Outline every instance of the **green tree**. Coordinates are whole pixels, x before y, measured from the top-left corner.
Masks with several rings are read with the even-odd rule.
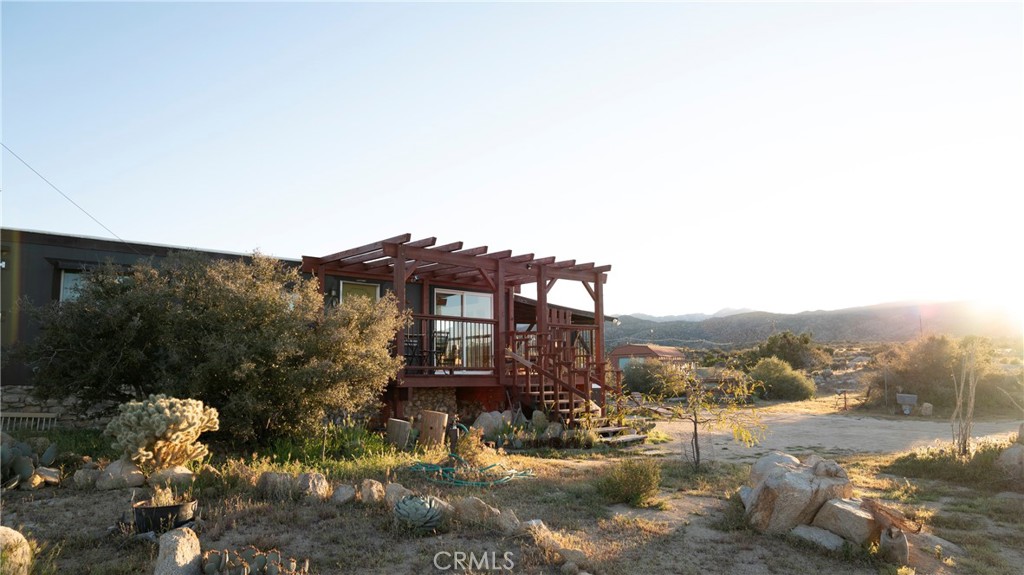
[[[967,457],[969,453],[969,446],[973,428],[976,393],[980,376],[991,362],[992,352],[991,342],[983,338],[967,337],[961,341],[957,361],[959,369],[953,369],[952,378],[955,399],[953,414],[951,420],[954,448],[961,457]]]
[[[237,440],[263,442],[275,436],[311,430],[328,414],[371,407],[402,363],[390,354],[389,345],[395,333],[406,324],[407,318],[398,313],[396,300],[390,294],[376,302],[357,297],[326,310],[315,280],[305,278],[295,269],[258,253],[246,260],[208,260],[190,253],[169,257],[158,265],[144,261],[127,271],[106,265],[90,273],[76,300],[37,308],[32,312],[42,326],[40,336],[17,353],[34,369],[35,394],[43,398],[75,397],[83,407],[115,404],[157,393],[198,399],[221,412],[221,429]]]
[[[701,430],[709,431],[724,428],[731,430],[735,440],[750,446],[758,443],[763,435],[764,427],[756,410],[746,405],[757,391],[758,384],[739,370],[725,368],[713,382],[701,381],[693,372],[687,372],[678,378],[676,382],[684,401],[675,403],[669,408],[674,417],[688,422],[691,427],[690,449],[691,459],[695,469],[699,469],[701,464],[700,435]]]
[[[637,392],[647,395],[669,396],[678,393],[679,389],[678,382],[682,376],[682,371],[680,367],[654,359],[630,360],[623,370],[623,385],[631,392]]]
[[[799,400],[813,398],[815,393],[815,384],[810,378],[795,370],[787,362],[775,357],[768,357],[760,360],[749,373],[750,377],[762,384],[765,397],[772,399]]]
[[[765,342],[757,347],[753,352],[754,360],[759,359],[775,357],[786,362],[795,369],[804,369],[811,370],[828,364],[830,360],[829,354],[813,344],[812,336],[809,332],[796,335],[789,331],[785,331],[770,336]]]

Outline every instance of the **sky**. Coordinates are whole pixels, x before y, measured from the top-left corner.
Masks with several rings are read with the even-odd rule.
[[[1021,311],[1022,194],[1024,190],[1024,13],[1021,2],[340,3],[4,3],[0,7],[2,23],[2,226],[16,228],[296,258],[323,255],[407,232],[413,236],[613,266],[605,289],[607,313],[682,314],[740,308],[786,313],[913,300],[942,301],[972,299]],[[582,285],[559,282],[551,301],[582,307],[593,305]]]

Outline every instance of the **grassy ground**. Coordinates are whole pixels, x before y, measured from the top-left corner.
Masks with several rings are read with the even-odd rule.
[[[199,535],[204,549],[275,548],[298,558],[309,557],[315,573],[434,573],[433,559],[438,552],[513,553],[514,573],[561,574],[554,557],[540,550],[529,538],[504,535],[490,525],[455,524],[442,533],[422,537],[401,529],[383,507],[325,502],[263,500],[253,484],[260,471],[323,471],[335,485],[356,484],[364,478],[397,481],[416,492],[451,500],[471,494],[500,509],[513,511],[521,520],[542,519],[560,544],[586,552],[590,571],[597,574],[668,573],[782,574],[827,572],[831,575],[897,572],[874,557],[870,549],[851,549],[829,554],[788,538],[763,536],[747,529],[736,492],[749,476],[749,464],[710,461],[699,471],[674,454],[646,460],[632,476],[615,473],[623,461],[638,458],[633,451],[609,449],[545,451],[508,455],[486,452],[473,454],[479,464],[498,462],[509,468],[531,472],[531,477],[490,488],[440,485],[409,466],[420,461],[441,462],[445,451],[398,452],[383,445],[379,437],[339,436],[330,449],[311,441],[279,445],[265,455],[210,460],[222,477],[199,479],[196,489],[202,520]],[[970,554],[947,566],[950,573],[1019,575],[1024,559],[1024,501],[995,495],[1016,486],[992,480],[991,452],[983,448],[974,460],[954,463],[935,451],[888,454],[833,454],[850,474],[858,496],[879,498],[898,508],[936,534],[967,549]],[[129,512],[131,501],[146,498],[149,490],[81,491],[65,487],[3,493],[2,524],[21,529],[37,548],[36,574],[83,573],[103,575],[152,573],[157,546],[114,527]],[[51,436],[65,447],[61,461],[65,475],[72,474],[83,453],[112,457],[97,434],[63,432]],[[606,488],[611,480],[626,489],[650,479],[650,469],[657,467],[656,489],[626,506]],[[795,407],[803,413],[826,408],[827,401],[817,400]]]

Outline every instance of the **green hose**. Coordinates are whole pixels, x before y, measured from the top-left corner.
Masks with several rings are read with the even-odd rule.
[[[475,469],[470,466],[465,460],[452,452],[449,457],[459,462],[459,466],[451,467],[421,462],[417,462],[409,466],[410,470],[426,474],[428,480],[438,483],[457,486],[490,487],[507,483],[514,479],[534,477],[532,470],[519,471],[505,467],[502,463],[498,463]],[[481,475],[494,477],[494,479],[479,480],[467,478]],[[501,471],[491,471],[499,467]]]

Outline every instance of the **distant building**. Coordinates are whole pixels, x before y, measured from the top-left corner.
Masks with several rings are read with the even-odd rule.
[[[609,353],[609,359],[614,367],[623,370],[630,361],[637,361],[642,362],[652,359],[666,363],[681,366],[689,365],[690,361],[684,352],[677,348],[653,344],[625,344],[617,347]]]

